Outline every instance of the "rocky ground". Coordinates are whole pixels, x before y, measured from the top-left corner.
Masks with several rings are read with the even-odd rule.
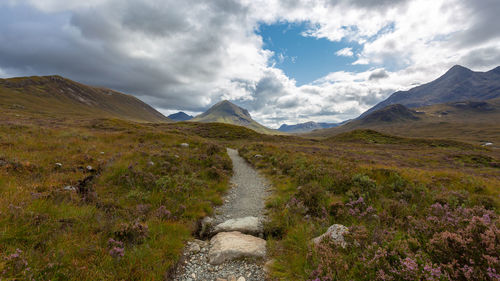
[[[256,281],[265,280],[264,266],[266,251],[266,242],[262,238],[262,222],[264,218],[264,203],[267,196],[269,185],[265,179],[242,158],[238,155],[238,151],[227,148],[228,154],[233,162],[233,176],[231,180],[232,188],[228,193],[222,206],[216,209],[216,214],[214,218],[206,218],[203,223],[206,227],[204,236],[210,238],[205,241],[197,240],[189,242],[185,250],[183,258],[174,280],[185,281],[205,280],[226,281]]]

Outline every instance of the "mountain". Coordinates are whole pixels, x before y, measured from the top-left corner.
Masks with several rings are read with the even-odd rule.
[[[418,112],[411,110],[403,105],[399,104],[393,104],[383,108],[375,111],[350,123],[371,124],[384,123],[390,123],[410,121],[418,120],[421,119],[417,116]]]
[[[465,101],[436,104],[410,109],[402,105],[390,105],[384,108],[370,113],[357,119],[338,127],[313,131],[306,135],[310,137],[328,137],[355,130],[362,129],[370,129],[393,135],[407,137],[443,138],[455,140],[468,140],[473,143],[478,144],[483,144],[486,142],[493,142],[495,145],[500,144],[500,112],[500,97],[483,101]]]
[[[187,121],[193,119],[193,116],[187,114],[183,112],[177,112],[179,113],[172,114],[166,117],[174,121]]]
[[[390,97],[376,105],[361,115],[361,117],[392,104],[400,104],[410,108],[439,104],[469,100],[476,101],[483,101],[500,97],[500,66],[487,72],[475,72],[462,66],[455,65],[443,75],[437,79],[429,83],[418,86],[407,91],[400,91],[393,93]]]
[[[338,124],[336,123],[319,123],[312,121],[309,122],[301,123],[293,125],[289,125],[285,124],[281,125],[279,129],[278,130],[282,132],[293,133],[304,133],[312,131],[317,129],[321,129],[330,128],[338,126]]]
[[[279,134],[279,131],[270,129],[260,124],[252,119],[248,111],[226,100],[217,103],[208,110],[202,114],[197,116],[189,121],[196,122],[210,123],[214,122],[230,124],[242,126],[249,128],[261,133],[272,134]]]
[[[129,120],[139,122],[169,122],[170,120],[150,106],[135,97],[105,88],[88,86],[59,76],[34,76],[30,77],[23,77],[4,79],[0,79],[0,108],[7,110],[15,110],[22,113],[23,111],[51,116],[59,116],[85,118],[115,118]]]

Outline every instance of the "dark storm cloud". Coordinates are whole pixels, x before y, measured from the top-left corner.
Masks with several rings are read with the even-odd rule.
[[[455,37],[453,41],[456,44],[460,46],[470,46],[479,45],[487,41],[500,40],[500,4],[498,0],[466,0],[463,5],[467,7],[466,14],[473,23],[469,28],[458,33]]]
[[[43,12],[24,5],[2,6],[0,12],[0,58],[0,68],[12,75],[40,75],[59,74],[84,83],[109,87],[135,95],[145,100],[152,101],[153,106],[167,108],[177,108],[182,107],[188,110],[200,109],[203,104],[201,98],[208,90],[194,87],[188,81],[207,82],[214,80],[226,56],[225,46],[235,31],[231,30],[234,21],[244,20],[245,9],[235,1],[221,0],[204,3],[197,1],[113,1],[99,7],[54,13]],[[131,55],[126,44],[135,45],[130,41],[133,35],[137,36],[133,40],[149,40],[154,44],[165,42],[165,51],[160,47],[152,57]]]
[[[488,48],[482,48],[476,49],[470,52],[461,59],[462,62],[469,67],[474,68],[480,68],[486,65],[492,65],[496,66],[500,65],[500,49],[495,47],[490,47]]]

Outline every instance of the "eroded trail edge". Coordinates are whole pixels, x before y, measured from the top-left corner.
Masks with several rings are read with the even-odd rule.
[[[224,199],[224,204],[218,207],[213,218],[205,218],[200,235],[207,238],[203,240],[189,241],[184,253],[183,261],[179,267],[175,280],[192,281],[198,280],[241,281],[265,280],[265,274],[263,268],[266,252],[266,242],[262,238],[262,224],[265,219],[265,200],[268,195],[270,185],[266,179],[262,176],[239,155],[237,150],[227,148],[227,152],[233,163],[233,175],[231,179],[231,187]]]

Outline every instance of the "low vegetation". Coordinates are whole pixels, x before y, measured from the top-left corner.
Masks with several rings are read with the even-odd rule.
[[[500,225],[498,216],[500,176],[498,151],[455,141],[402,138],[367,130],[355,131],[320,141],[288,136],[264,136],[245,128],[224,124],[177,123],[163,124],[142,124],[110,119],[62,119],[18,114],[11,110],[0,123],[0,280],[155,280],[168,279],[181,255],[182,248],[195,230],[199,219],[212,213],[214,206],[222,203],[221,197],[227,189],[232,167],[225,150],[227,146],[238,148],[241,155],[268,176],[275,186],[267,204],[269,220],[265,227],[270,258],[276,259],[272,266],[272,279],[283,280],[499,280]],[[334,222],[349,227],[346,249],[328,240],[314,247],[310,240],[321,234]]]
[[[107,119],[73,122],[51,120],[39,125],[13,119],[0,123],[0,236],[0,279],[5,280],[155,280],[167,278],[177,262],[185,242],[195,228],[198,219],[212,212],[214,205],[221,203],[221,196],[226,189],[232,166],[223,146],[193,134],[181,134],[176,130]]]
[[[268,201],[269,221],[266,226],[266,232],[271,242],[270,255],[274,258],[272,278],[280,280],[498,280],[500,272],[500,221],[498,216],[500,176],[498,162],[498,153],[458,142],[399,138],[370,131],[356,131],[317,143],[301,144],[279,142],[263,142],[242,147],[240,153],[255,166],[261,169],[274,181],[275,193]],[[320,235],[332,224],[341,224],[349,227],[346,249],[329,240],[314,247],[311,239]],[[254,157],[257,153],[263,157]]]

